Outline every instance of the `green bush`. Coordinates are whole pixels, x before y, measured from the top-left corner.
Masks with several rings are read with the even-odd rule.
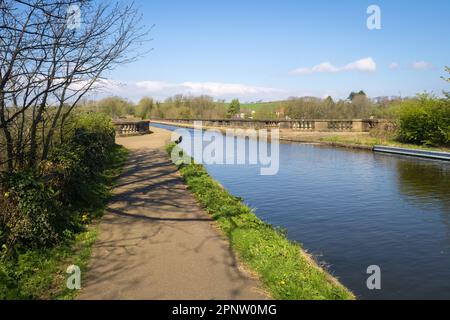
[[[95,186],[99,186],[103,177],[100,173],[109,165],[109,160],[111,153],[115,146],[115,131],[111,119],[102,114],[86,114],[78,117],[74,123],[74,128],[65,145],[57,149],[52,153],[51,158],[52,162],[66,168],[65,173],[65,189],[64,193],[66,202],[75,206],[79,206],[97,202],[101,195],[106,190],[98,190]]]
[[[84,232],[78,234],[73,240],[65,241],[61,244],[50,249],[28,250],[17,255],[15,259],[11,259],[0,261],[0,300],[9,299],[71,299],[77,293],[72,290],[67,289],[65,285],[66,274],[65,273],[67,267],[68,261],[80,267],[83,271],[86,269],[92,246],[96,238],[96,230],[91,228]]]
[[[1,221],[6,248],[11,248],[18,245],[29,248],[43,247],[58,242],[69,224],[71,219],[69,212],[63,206],[59,198],[60,192],[54,182],[46,177],[41,175],[34,171],[27,171],[23,172],[18,172],[3,178],[3,183],[7,190],[4,193],[3,206],[4,210]]]
[[[73,296],[73,292],[64,291],[63,281],[68,257],[84,270],[90,254],[90,249],[95,239],[95,229],[85,227],[92,219],[102,214],[110,193],[110,187],[121,169],[127,157],[126,149],[115,144],[114,128],[111,121],[103,115],[95,114],[77,114],[70,122],[64,136],[64,144],[53,148],[47,161],[43,161],[35,168],[0,176],[0,299],[38,299],[69,298]]]
[[[431,97],[427,95],[421,95],[418,99],[410,101],[403,102],[399,110],[400,128],[400,139],[405,142],[422,145],[433,146],[450,146],[450,99],[439,99]]]
[[[82,230],[83,224],[92,218],[92,214],[88,212],[98,207],[105,198],[108,189],[105,183],[104,171],[110,164],[110,159],[115,147],[115,132],[111,120],[104,115],[98,114],[77,115],[72,123],[70,133],[66,134],[64,145],[57,146],[51,152],[47,161],[43,161],[35,168],[14,173],[0,177],[0,209],[2,213],[0,217],[0,247],[9,254],[16,250],[21,251],[32,248],[46,248],[56,244]]]

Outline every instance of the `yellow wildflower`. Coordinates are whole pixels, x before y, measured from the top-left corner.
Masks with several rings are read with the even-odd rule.
[[[85,223],[88,221],[89,221],[89,215],[88,213],[84,213],[82,216],[82,222]]]

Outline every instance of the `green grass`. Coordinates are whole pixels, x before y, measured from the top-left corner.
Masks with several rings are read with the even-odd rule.
[[[72,299],[77,295],[77,290],[69,290],[66,286],[67,276],[66,271],[68,266],[73,265],[79,266],[82,272],[86,270],[91,253],[92,246],[95,242],[97,234],[95,223],[85,226],[85,230],[65,240],[58,245],[52,248],[37,250],[30,250],[20,253],[13,259],[0,261],[0,299]],[[91,212],[91,216],[99,217],[103,214],[116,178],[120,173],[128,156],[128,151],[120,146],[116,146],[109,155],[108,168],[102,173],[102,179],[95,185],[86,184],[88,188],[92,188],[100,198],[84,210]]]
[[[265,102],[245,103],[241,103],[241,110],[246,110],[259,111],[262,109],[273,112],[280,108],[281,107],[286,104],[286,101],[275,101],[273,102]]]
[[[380,145],[406,148],[424,150],[450,152],[450,148],[440,147],[430,147],[404,143],[394,140],[390,139],[386,139],[369,136],[332,136],[328,137],[320,138],[320,141],[338,143],[358,145],[373,147],[376,145]]]
[[[354,295],[315,263],[302,249],[300,244],[289,241],[281,230],[276,229],[260,220],[249,207],[244,204],[241,199],[232,195],[209,176],[203,166],[196,164],[180,164],[179,169],[185,182],[207,212],[215,219],[222,230],[228,237],[231,245],[243,263],[258,274],[265,287],[274,299],[295,300],[318,300],[355,299]],[[170,144],[166,150],[170,154],[175,146]]]
[[[0,263],[0,299],[69,299],[73,298],[76,292],[66,288],[66,279],[68,275],[65,272],[67,267],[73,264],[79,266],[83,272],[86,268],[90,254],[92,245],[95,241],[96,237],[96,232],[94,228],[87,228],[87,230],[75,236],[74,240],[68,241],[51,249],[44,250],[28,251],[19,255],[14,261],[5,261]]]

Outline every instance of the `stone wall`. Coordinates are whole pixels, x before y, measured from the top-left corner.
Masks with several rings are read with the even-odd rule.
[[[366,120],[362,119],[342,120],[277,120],[243,120],[221,119],[212,120],[176,119],[162,119],[161,122],[177,124],[192,125],[194,121],[202,121],[203,126],[218,127],[252,128],[257,129],[272,128],[289,129],[295,131],[326,132],[366,132],[375,127],[380,123],[380,120]]]
[[[113,121],[114,127],[115,127],[116,135],[119,136],[137,135],[148,134],[150,133],[150,121]]]

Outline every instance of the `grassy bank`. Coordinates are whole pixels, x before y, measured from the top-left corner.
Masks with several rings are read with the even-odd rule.
[[[77,291],[66,289],[66,282],[67,277],[66,270],[69,265],[78,265],[82,271],[86,269],[91,252],[91,248],[96,239],[96,219],[102,216],[106,205],[111,195],[111,191],[115,180],[121,171],[128,156],[128,151],[120,146],[115,146],[109,151],[105,165],[105,169],[94,183],[87,182],[83,187],[89,192],[95,194],[96,200],[82,207],[73,208],[73,210],[86,212],[84,216],[94,218],[86,222],[80,232],[72,235],[68,235],[62,242],[50,248],[45,248],[21,250],[13,257],[0,260],[0,299],[73,299]]]
[[[234,197],[209,176],[203,166],[196,164],[179,164],[179,169],[182,176],[189,188],[195,195],[205,210],[215,219],[222,230],[228,237],[231,244],[241,261],[257,273],[266,288],[275,299],[303,300],[320,299],[355,299],[354,295],[315,263],[302,249],[300,244],[294,243],[288,240],[281,230],[276,229],[260,220],[249,207],[243,204],[241,199]],[[169,155],[175,146],[170,144],[167,148]]]
[[[431,147],[412,144],[403,143],[398,141],[380,138],[369,136],[360,136],[362,135],[354,136],[349,135],[344,136],[340,136],[334,135],[335,136],[324,137],[319,139],[319,141],[326,142],[342,144],[346,145],[365,146],[373,148],[376,145],[381,145],[388,146],[405,148],[414,149],[435,151],[450,152],[450,148],[440,147]]]

